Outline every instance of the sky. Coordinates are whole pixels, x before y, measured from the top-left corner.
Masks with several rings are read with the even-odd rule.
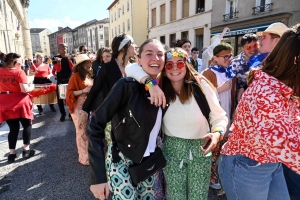
[[[47,28],[52,33],[58,30],[58,26],[64,27],[68,26],[72,29],[84,23],[94,19],[100,20],[109,17],[109,12],[107,9],[111,4],[115,0],[31,0],[28,9],[28,15],[30,28]]]

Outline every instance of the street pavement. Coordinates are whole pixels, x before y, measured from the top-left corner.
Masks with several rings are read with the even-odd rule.
[[[89,189],[88,176],[89,167],[79,164],[75,136],[75,128],[73,122],[67,117],[65,122],[59,122],[60,115],[57,104],[55,106],[57,112],[51,112],[49,106],[44,106],[44,115],[39,116],[36,106],[34,110],[35,117],[33,121],[31,148],[36,150],[35,156],[26,160],[22,158],[22,127],[20,130],[16,149],[18,157],[15,162],[11,164],[7,164],[7,159],[9,151],[8,146],[7,137],[9,129],[6,123],[0,129],[0,200],[66,200],[70,199],[75,200],[95,199]],[[222,191],[210,189],[209,200],[226,200],[225,195],[219,195]]]

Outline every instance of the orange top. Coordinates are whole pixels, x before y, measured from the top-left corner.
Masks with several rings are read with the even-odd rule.
[[[40,78],[47,78],[50,74],[51,73],[51,69],[48,64],[42,64],[37,66],[37,64],[35,64],[36,67],[38,71],[35,75],[35,77]],[[33,65],[31,65],[30,70],[34,72],[36,72],[36,71]]]
[[[72,113],[74,113],[74,110],[76,106],[77,102],[77,100],[79,96],[75,96],[73,92],[73,91],[82,90],[88,86],[80,77],[78,72],[75,72],[70,78],[68,84],[66,95],[66,103],[69,108],[69,112]]]

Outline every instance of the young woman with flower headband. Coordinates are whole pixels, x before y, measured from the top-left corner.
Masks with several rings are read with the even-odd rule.
[[[165,66],[158,79],[159,85],[164,92],[167,104],[167,108],[163,110],[163,119],[162,130],[164,135],[163,151],[168,163],[164,169],[167,185],[167,192],[168,199],[186,199],[187,195],[189,200],[207,199],[209,184],[211,161],[211,155],[210,151],[214,148],[222,134],[226,131],[227,121],[226,114],[220,106],[215,92],[209,81],[194,70],[193,66],[188,62],[188,55],[182,48],[176,48],[166,52],[166,61]],[[126,70],[127,74],[139,80],[148,75],[135,66],[129,66]],[[155,87],[156,83],[154,80],[149,86],[149,77],[146,80],[146,89],[150,88],[150,90]]]
[[[86,100],[82,106],[82,110],[79,112],[81,113],[78,120],[80,127],[84,127],[88,117],[88,113],[97,109],[101,104],[115,83],[121,78],[126,76],[125,71],[125,67],[129,64],[129,59],[134,58],[137,52],[135,50],[136,46],[133,39],[130,35],[123,34],[117,36],[113,39],[111,47],[112,49],[112,58],[110,62],[104,64],[95,80],[93,85],[88,95]]]
[[[122,200],[131,199],[153,199],[153,189],[154,177],[152,176],[143,181],[136,187],[133,186],[131,177],[128,171],[129,165],[138,164],[147,159],[156,150],[156,140],[160,130],[162,113],[161,109],[150,104],[148,97],[148,92],[136,81],[132,78],[122,78],[114,86],[104,101],[93,114],[90,124],[87,127],[87,133],[89,141],[90,177],[91,190],[96,198],[103,200],[108,197],[109,191],[109,185],[112,192],[112,199],[118,199]],[[164,66],[164,49],[160,41],[153,39],[149,39],[142,44],[139,49],[138,64],[133,64],[144,69],[152,78],[156,78]],[[112,127],[111,137],[113,138],[113,143],[109,145],[107,156],[105,157],[104,144],[106,123],[111,121]]]
[[[300,111],[299,107],[300,103],[300,81],[299,77],[300,71],[300,23],[295,26],[285,31],[277,44],[270,54],[264,60],[261,67],[255,70],[250,71],[248,78],[248,87],[241,98],[236,110],[233,123],[230,129],[231,133],[221,152],[220,161],[218,170],[222,184],[228,199],[241,199],[246,200],[250,199],[261,200],[270,199],[281,200],[290,199],[283,173],[282,164],[300,175]],[[300,199],[298,195],[296,199]]]

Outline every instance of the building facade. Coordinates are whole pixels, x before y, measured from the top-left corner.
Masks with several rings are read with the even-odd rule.
[[[68,27],[62,28],[63,27],[58,27],[58,31],[55,32],[48,35],[49,39],[50,49],[50,55],[51,57],[58,54],[58,44],[63,43],[63,34],[68,32],[71,31],[72,31],[72,29]]]
[[[23,57],[32,58],[32,51],[30,33],[27,13],[27,9],[29,5],[29,0],[0,0],[0,51],[6,53],[14,52],[19,54]]]
[[[71,53],[74,51],[73,44],[73,31],[71,30],[69,31],[68,31],[64,33],[63,34],[63,43],[64,43],[66,44],[68,48],[68,52]]]
[[[204,46],[209,46],[210,30],[211,26],[212,12],[212,0],[149,0],[149,23],[149,38],[155,38],[159,40],[172,48],[175,42],[175,41],[179,39],[185,38],[190,39],[192,47],[197,47],[200,49]]]
[[[234,52],[236,56],[240,51],[240,41],[242,36],[247,33],[255,33],[260,31],[264,31],[269,25],[275,22],[281,22],[285,24],[289,27],[294,25],[300,22],[300,17],[299,0],[287,0],[283,1],[279,0],[249,0],[245,1],[233,0],[214,0],[213,2],[212,21],[211,36],[222,32],[223,28],[227,26],[231,29],[230,33],[226,34],[224,39],[234,47]]]
[[[87,45],[89,51],[93,52],[97,52],[99,48],[104,47],[109,47],[109,36],[108,32],[109,28],[109,20],[110,19],[106,18],[105,19],[93,22],[86,26],[87,37],[87,41],[86,45]]]
[[[50,56],[50,48],[49,39],[48,35],[51,33],[48,29],[44,28],[31,28],[30,31],[31,39],[32,51],[34,55],[38,52],[43,54],[46,56]]]
[[[110,22],[109,29],[110,27],[109,45],[115,36],[123,33],[133,36],[134,40],[137,45],[141,45],[147,38],[148,34],[148,28],[147,30],[148,22],[148,4],[146,0],[114,0],[112,4],[106,9],[109,10]]]

